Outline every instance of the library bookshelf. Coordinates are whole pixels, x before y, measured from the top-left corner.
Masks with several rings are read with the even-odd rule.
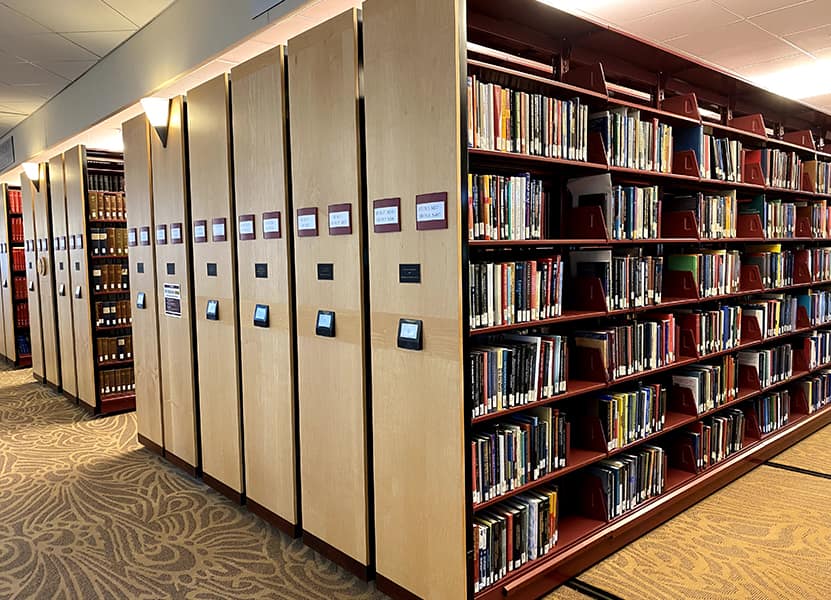
[[[29,319],[26,282],[26,268],[24,252],[23,217],[21,192],[19,187],[2,184],[0,188],[0,199],[3,209],[3,216],[0,220],[0,276],[2,288],[5,347],[5,356],[15,367],[30,367],[32,359],[29,332]]]
[[[368,231],[371,314],[376,569],[379,589],[398,598],[537,598],[831,420],[827,394],[814,392],[828,378],[828,319],[814,310],[831,283],[824,256],[828,255],[829,154],[824,139],[831,117],[799,102],[786,100],[713,68],[533,0],[405,3],[368,0],[363,7]],[[543,393],[539,383],[529,384],[528,401],[503,402],[505,363],[476,362],[542,339],[557,345],[558,393]],[[649,389],[667,401],[659,426],[619,441],[620,422],[610,421],[604,403]],[[616,301],[634,281],[626,269],[619,280],[581,261],[588,255],[613,265],[660,263],[652,300]],[[531,475],[504,458],[522,445],[529,462],[552,457],[553,439],[539,423],[548,408],[563,421],[556,464]],[[631,367],[633,358],[626,335],[642,326],[658,329],[662,358]],[[618,189],[642,199],[651,188],[656,198],[650,228],[627,228],[634,204],[612,204]],[[707,405],[682,377],[702,371],[724,373],[723,396]],[[514,555],[516,539],[534,556],[526,538],[500,534],[527,514],[546,515],[534,532],[536,559]],[[562,278],[553,313],[529,318],[520,311],[537,309],[542,278]],[[422,349],[416,352],[400,347],[401,319],[420,321]],[[722,342],[703,347],[699,319],[718,313],[734,315],[714,330]],[[771,326],[753,316],[768,303],[787,305],[787,324]],[[610,482],[637,470],[635,496],[622,503]],[[494,178],[524,178],[521,196],[501,195]],[[510,374],[537,383],[542,363],[531,360]],[[482,457],[502,487],[486,494],[481,487]],[[610,184],[587,197],[571,190],[593,178]],[[418,286],[403,279],[401,266],[421,266]],[[550,115],[574,115],[553,139]],[[622,354],[611,354],[610,330],[627,342]],[[521,262],[531,273],[495,284]],[[737,436],[723,453],[713,430]],[[711,200],[718,205],[718,226],[702,206]],[[549,258],[559,271],[537,271]],[[398,208],[392,227],[388,209]],[[551,106],[532,96],[557,100]]]
[[[70,267],[69,289],[65,293],[71,294],[78,398],[81,404],[95,414],[108,414],[135,409],[135,380],[133,368],[132,323],[129,282],[127,224],[127,205],[124,189],[124,161],[121,153],[76,146],[64,154],[64,171],[66,195],[67,235],[58,239],[59,248],[68,252]]]

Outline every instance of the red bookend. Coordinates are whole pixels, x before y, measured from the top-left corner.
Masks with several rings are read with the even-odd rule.
[[[608,94],[603,68],[601,63],[595,63],[586,66],[570,68],[563,76],[563,82],[592,91],[606,95]]]
[[[672,160],[672,172],[677,175],[682,175],[698,177],[700,176],[699,166],[694,151],[690,150],[685,150],[674,153]]]
[[[798,131],[787,133],[783,136],[783,141],[801,146],[815,151],[816,148],[813,136],[810,130],[801,130]]]
[[[758,320],[754,317],[743,315],[741,321],[741,343],[744,344],[762,341],[764,336],[759,326]]]
[[[755,185],[764,185],[765,183],[764,176],[760,164],[751,162],[749,163],[745,162],[743,171],[744,183]]]
[[[595,415],[581,415],[577,421],[577,437],[576,442],[578,447],[598,452],[605,453],[609,451],[608,441],[605,436],[600,418]]]
[[[580,497],[579,505],[585,516],[591,519],[602,521],[608,521],[608,513],[606,501],[606,495],[603,489],[601,481],[596,477],[588,474],[580,478],[579,490],[576,490]]]
[[[767,137],[763,115],[759,114],[754,114],[732,119],[728,122],[728,126],[737,129],[761,136]]]
[[[764,290],[758,265],[741,265],[740,286],[740,291],[745,292],[753,292],[762,291]]]
[[[746,365],[739,365],[739,394],[741,395],[745,393],[757,392],[761,391],[760,381],[757,367]]]
[[[607,231],[608,232],[601,206],[583,206],[570,209],[568,219],[564,221],[561,236],[564,238],[571,238],[604,241],[608,241]]]
[[[671,299],[685,299],[696,300],[700,299],[698,284],[695,280],[692,273],[688,271],[675,271],[669,270],[664,272],[663,277],[663,300],[668,301]]]
[[[599,132],[588,132],[587,145],[587,154],[588,162],[603,165],[608,167],[608,158],[602,136]]]
[[[665,99],[661,104],[660,108],[665,111],[680,115],[686,117],[701,120],[696,93],[688,93]]]
[[[605,367],[602,355],[599,348],[575,347],[572,354],[571,369],[573,378],[580,380],[607,383],[610,381],[608,371]]]
[[[579,300],[579,309],[595,312],[598,311],[607,311],[608,304],[601,280],[596,277],[582,276],[574,279],[573,282],[576,292],[573,297]]]
[[[812,274],[808,264],[810,256],[810,250],[800,250],[795,253],[794,260],[794,269],[793,278],[794,284],[807,284],[813,282]]]
[[[756,440],[761,439],[762,434],[757,415],[756,410],[752,408],[747,408],[745,411],[745,437],[749,440]]]
[[[790,411],[792,415],[799,414],[808,415],[810,410],[808,404],[808,400],[801,385],[795,385],[790,389],[791,395]]]
[[[662,236],[669,238],[682,238],[694,240],[700,240],[697,220],[694,211],[683,211],[673,212],[667,211],[662,214],[663,221],[661,225]]]
[[[676,386],[672,386],[668,400],[669,408],[674,412],[692,416],[698,416],[698,409],[691,390],[687,388]]]
[[[811,325],[807,310],[804,306],[797,306],[797,315],[796,328],[802,329],[811,327]]]
[[[761,219],[758,214],[739,214],[737,220],[737,229],[736,233],[738,238],[765,238],[765,231],[762,225]]]

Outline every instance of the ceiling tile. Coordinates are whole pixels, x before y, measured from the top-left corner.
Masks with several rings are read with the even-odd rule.
[[[57,75],[30,63],[22,62],[13,64],[4,64],[0,70],[0,81],[10,86],[23,85],[58,85],[65,86],[70,80]]]
[[[172,4],[174,0],[142,0],[137,2],[136,0],[102,0],[108,5],[120,13],[131,21],[139,28],[145,25],[170,5]]]
[[[588,14],[608,22],[618,25],[624,22],[635,20],[689,3],[696,1],[694,0],[621,0],[613,2],[606,0],[583,0],[579,2],[566,2],[567,9]],[[550,0],[549,4],[563,6],[564,2],[556,0]]]
[[[793,47],[746,21],[741,21],[724,26],[714,28],[705,35],[691,35],[666,43],[671,47],[694,55],[716,64],[732,69],[738,67],[792,55],[795,51]],[[718,40],[718,44],[714,44],[713,40]]]
[[[811,0],[716,0],[717,3],[743,17],[749,17],[810,1]]]
[[[783,36],[810,29],[829,23],[829,9],[828,0],[813,0],[801,4],[764,14],[751,18],[752,22],[772,33]]]
[[[97,62],[93,60],[87,61],[45,61],[37,63],[42,68],[68,80],[73,81],[84,73]],[[0,77],[2,74],[2,67],[0,67]]]
[[[99,57],[105,56],[134,33],[134,29],[129,30],[113,31],[83,32],[65,32],[60,35],[79,45]]]
[[[741,75],[749,79],[765,76],[791,69],[805,67],[816,61],[815,59],[803,53],[797,53],[791,55],[774,59],[741,66],[735,67],[735,71]]]
[[[787,36],[786,39],[790,42],[809,52],[813,52],[831,47],[831,24],[827,24],[819,27]]]
[[[133,28],[133,23],[101,0],[62,0],[58,2],[50,2],[27,0],[3,0],[4,4],[56,32],[101,31],[109,31]]]
[[[621,24],[623,29],[636,35],[656,40],[664,40],[684,35],[696,34],[733,23],[739,20],[735,15],[716,4],[711,0],[698,0],[694,2],[680,5],[637,20],[626,21]],[[714,44],[712,38],[706,34],[710,44]]]
[[[38,33],[45,33],[49,31],[47,28],[3,4],[0,4],[0,36],[14,35],[17,36]]]
[[[16,37],[0,37],[0,50],[19,58],[33,62],[67,60],[95,60],[97,56],[55,33],[42,33]]]

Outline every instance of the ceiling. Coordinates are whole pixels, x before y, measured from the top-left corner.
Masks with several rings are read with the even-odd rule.
[[[77,78],[171,4],[174,0],[1,0],[0,5],[0,137]]]
[[[576,14],[583,14],[627,32],[699,58],[732,71],[773,91],[792,98],[800,99],[831,113],[831,0],[540,0]]]

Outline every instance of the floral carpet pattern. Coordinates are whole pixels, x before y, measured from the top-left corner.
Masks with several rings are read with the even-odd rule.
[[[0,375],[0,598],[67,600],[74,599],[267,599],[373,600],[385,597],[302,544],[285,536],[255,516],[170,465],[137,443],[134,413],[94,419],[60,395],[33,381],[31,371],[1,370]]]

